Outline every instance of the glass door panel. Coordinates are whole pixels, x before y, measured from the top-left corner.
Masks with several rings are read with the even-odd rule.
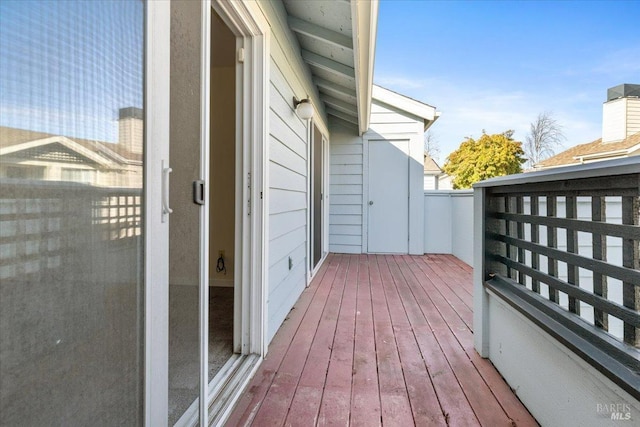
[[[170,426],[187,419],[194,420],[198,415],[198,398],[200,394],[200,377],[201,371],[200,338],[201,263],[200,251],[202,206],[194,203],[194,182],[201,180],[201,66],[201,2],[183,1],[171,3],[171,49],[170,82],[171,97],[170,142],[171,175],[170,182],[170,199],[173,212],[169,217],[169,391],[168,421]]]
[[[143,115],[145,3],[138,0],[112,1],[2,1],[0,8],[0,230],[0,425],[141,425],[143,421],[144,277],[143,221],[144,123]]]

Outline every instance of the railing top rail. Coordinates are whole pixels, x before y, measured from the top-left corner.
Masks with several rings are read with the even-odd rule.
[[[474,194],[472,189],[464,189],[462,190],[424,190],[424,195],[435,196],[466,196]]]
[[[561,167],[538,171],[493,178],[474,184],[473,188],[486,188],[511,185],[537,183],[589,178],[634,174],[640,174],[640,155],[626,158],[610,160],[572,166]]]
[[[0,178],[0,189],[5,190],[19,188],[24,188],[28,189],[30,193],[41,191],[58,191],[67,192],[71,191],[75,193],[82,192],[89,192],[93,194],[103,195],[116,193],[119,195],[140,195],[142,188],[120,187],[105,187],[93,186],[88,184],[68,181],[28,180],[7,178]],[[40,196],[32,195],[28,198],[36,198]]]

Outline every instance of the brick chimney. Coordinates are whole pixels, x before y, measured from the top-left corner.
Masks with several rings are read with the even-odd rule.
[[[118,144],[132,153],[141,154],[143,150],[143,110],[135,107],[128,107],[119,109],[119,133]]]
[[[640,131],[640,84],[623,84],[610,88],[607,92],[607,100],[603,105],[602,140],[603,143],[609,143],[618,142]]]

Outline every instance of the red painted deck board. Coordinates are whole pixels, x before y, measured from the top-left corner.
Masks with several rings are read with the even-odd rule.
[[[227,425],[279,426],[283,425],[326,426],[387,426],[502,425],[533,426],[537,424],[489,361],[479,357],[473,348],[472,321],[472,269],[455,257],[448,255],[403,256],[371,255],[341,255],[331,254],[272,341],[267,356],[228,419]]]

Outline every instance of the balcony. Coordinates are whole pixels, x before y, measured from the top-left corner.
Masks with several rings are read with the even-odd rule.
[[[492,365],[477,354],[473,347],[472,304],[472,269],[452,255],[401,256],[332,254],[297,303],[271,343],[269,353],[234,410],[227,425],[392,425],[487,425],[538,425]]]
[[[474,336],[476,348],[482,356],[490,359],[541,425],[604,425],[618,421],[640,419],[640,335],[640,252],[639,201],[640,161],[629,158],[487,180],[476,186],[474,197],[475,220],[474,281]]]

